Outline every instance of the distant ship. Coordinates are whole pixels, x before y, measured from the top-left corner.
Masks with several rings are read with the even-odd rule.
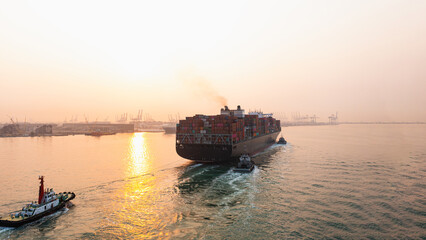
[[[176,132],[176,124],[167,124],[169,125],[165,125],[161,128],[163,128],[166,134],[175,134]]]
[[[181,157],[198,162],[207,162],[212,163],[237,159],[244,154],[251,156],[261,151],[274,144],[278,135],[281,131],[280,121],[272,117],[272,114],[264,114],[261,112],[251,112],[246,115],[239,105],[236,110],[230,110],[226,105],[221,111],[220,115],[209,116],[205,115],[196,115],[192,117],[188,117],[184,120],[180,120],[177,126],[176,141],[176,151]]]
[[[18,227],[24,224],[32,222],[37,220],[43,217],[51,214],[65,207],[67,203],[71,200],[75,198],[75,194],[71,192],[65,192],[56,194],[52,189],[44,189],[44,176],[39,177],[40,182],[38,202],[33,202],[24,206],[21,210],[10,213],[7,217],[4,218],[0,217],[0,226],[5,227]]]

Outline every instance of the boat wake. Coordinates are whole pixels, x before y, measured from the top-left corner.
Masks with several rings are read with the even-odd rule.
[[[54,220],[63,214],[67,213],[70,210],[66,207],[65,207],[56,212],[42,218],[32,223],[27,224],[30,225],[40,225],[46,223],[47,221]]]
[[[0,227],[0,233],[1,233],[12,230],[15,228],[5,227]]]

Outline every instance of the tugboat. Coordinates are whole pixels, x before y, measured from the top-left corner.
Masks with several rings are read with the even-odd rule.
[[[280,140],[276,143],[279,144],[283,144],[283,145],[287,143],[287,142],[282,136],[278,139]]]
[[[246,154],[244,154],[240,156],[239,161],[237,166],[238,167],[233,169],[234,172],[248,173],[252,171],[253,170],[255,165],[254,164],[251,160],[250,156]]]
[[[45,216],[52,214],[61,209],[71,200],[75,198],[75,194],[72,192],[65,192],[56,194],[52,188],[48,189],[44,189],[44,176],[39,176],[40,184],[38,202],[33,202],[23,207],[22,210],[11,212],[7,217],[3,218],[0,217],[0,227],[18,227],[24,224],[32,222],[37,220]]]

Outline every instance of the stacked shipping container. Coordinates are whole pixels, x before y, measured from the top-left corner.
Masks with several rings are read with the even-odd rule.
[[[280,121],[275,119],[270,116],[265,117],[261,114],[249,114],[242,117],[239,117],[231,115],[216,115],[212,116],[200,115],[196,115],[192,117],[188,117],[184,120],[180,120],[177,126],[177,138],[179,143],[202,144],[233,144],[267,134],[281,131]]]

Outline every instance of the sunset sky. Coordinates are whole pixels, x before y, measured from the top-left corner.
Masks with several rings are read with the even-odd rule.
[[[216,114],[224,100],[233,108],[239,105],[246,109],[261,109],[265,112],[285,112],[289,118],[292,112],[320,116],[319,121],[326,121],[329,115],[338,111],[342,121],[426,121],[426,0],[401,1],[384,0],[379,1],[125,1],[0,1],[0,122],[8,122],[10,117],[31,121],[62,121],[77,115],[82,122],[85,114],[91,120],[114,120],[115,116],[126,112],[135,115],[140,108],[157,120],[167,120],[168,114],[180,113],[181,117],[197,113]]]

